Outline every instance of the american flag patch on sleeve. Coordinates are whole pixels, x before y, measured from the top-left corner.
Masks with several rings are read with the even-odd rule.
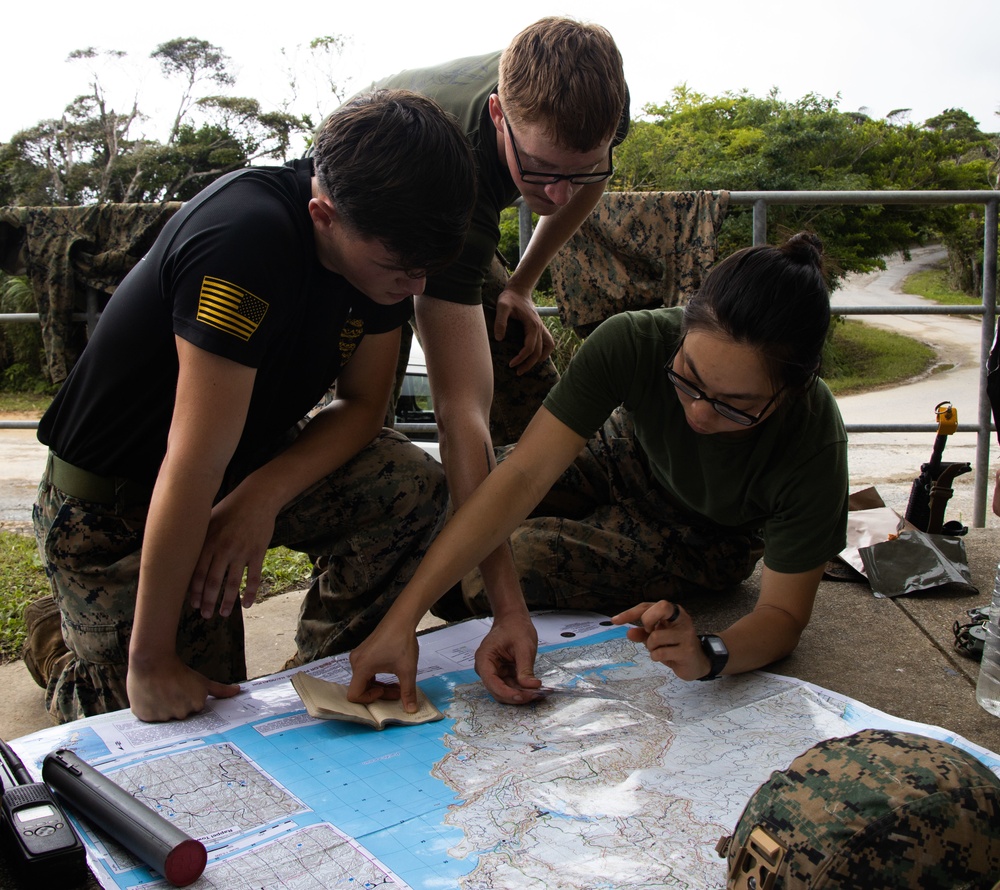
[[[236,285],[222,279],[205,276],[202,282],[196,318],[201,322],[245,340],[249,340],[263,319],[268,308],[268,303]]]

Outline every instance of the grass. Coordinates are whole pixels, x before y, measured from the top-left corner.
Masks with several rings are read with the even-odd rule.
[[[943,305],[981,305],[981,299],[954,290],[948,281],[948,272],[943,268],[936,268],[910,274],[903,282],[902,289],[904,293],[924,297]]]
[[[14,392],[3,390],[0,394],[0,413],[9,416],[18,416],[23,415],[27,418],[38,419],[44,412],[53,398],[52,394],[47,394],[28,392]]]
[[[926,372],[935,360],[933,350],[915,340],[859,322],[838,319],[833,326],[824,356],[824,378],[836,396],[886,387]],[[24,638],[22,613],[26,604],[48,593],[49,589],[33,537],[16,532],[0,530],[0,664],[19,657]],[[264,563],[261,599],[302,586],[309,578],[311,566],[306,556],[283,548],[269,550]],[[0,414],[38,418],[52,399],[46,394],[0,392]],[[561,371],[581,341],[573,332],[562,327],[557,318],[545,319],[557,341],[556,362]],[[916,274],[920,279],[911,286],[927,289],[945,273],[935,271]],[[936,300],[940,297],[921,291],[915,291]],[[973,298],[965,297],[965,301],[978,302]]]
[[[932,348],[911,338],[853,320],[837,319],[832,326],[823,358],[822,376],[835,396],[839,396],[885,388],[925,373],[932,367],[936,359],[936,353]]]
[[[0,664],[20,657],[25,631],[22,615],[25,606],[49,592],[49,587],[37,548],[33,537],[13,532],[3,531],[0,535]]]

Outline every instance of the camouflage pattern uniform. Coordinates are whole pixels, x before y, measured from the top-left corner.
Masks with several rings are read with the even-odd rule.
[[[625,310],[681,305],[700,288],[703,279],[716,260],[717,236],[729,204],[729,192],[605,192],[593,212],[555,256],[549,268],[562,322],[584,337],[603,320]]]
[[[617,409],[532,514],[511,536],[513,555],[528,606],[532,609],[558,608],[613,614],[645,600],[678,599],[713,591],[729,590],[750,576],[763,551],[762,538],[733,531],[677,508],[652,478],[626,410]],[[483,614],[489,611],[481,576],[476,569],[463,580],[464,607],[451,595],[434,612],[453,619],[463,614]],[[510,446],[497,452],[500,461],[516,446]]]
[[[447,494],[440,465],[401,435],[387,430],[337,471],[304,492],[278,515],[271,544],[322,555],[322,570],[313,580],[304,602],[296,641],[306,660],[353,648],[369,634],[414,570],[443,519]],[[129,642],[136,600],[140,554],[148,501],[104,505],[69,497],[51,484],[48,469],[40,486],[34,516],[36,535],[62,618],[63,635],[70,651],[59,659],[46,687],[46,707],[57,722],[128,707],[125,683]],[[177,635],[177,653],[190,667],[219,682],[236,682],[246,679],[242,614],[237,607],[229,618],[202,619],[199,613],[184,607]]]
[[[548,358],[521,375],[509,364],[524,346],[523,324],[515,320],[509,320],[506,335],[503,340],[497,341],[493,335],[498,298],[505,288],[510,276],[499,257],[495,257],[483,286],[483,308],[491,353],[494,383],[494,392],[489,421],[492,442],[495,447],[517,441],[559,376],[552,359]],[[395,386],[386,417],[386,425],[392,427],[410,352],[412,329],[403,327]]]
[[[483,287],[483,306],[492,359],[494,382],[494,394],[490,415],[489,425],[493,446],[502,446],[518,440],[549,391],[560,377],[550,357],[524,373],[518,376],[517,370],[510,367],[510,363],[523,347],[524,339],[523,325],[515,320],[508,321],[506,336],[498,342],[493,335],[498,299],[506,286],[509,276],[500,258],[495,258]]]
[[[973,756],[951,744],[905,732],[865,730],[850,736],[820,742],[794,760],[787,770],[774,772],[749,801],[732,836],[721,838],[717,851],[728,858],[728,888],[770,887],[776,890],[852,890],[865,887],[883,890],[959,890],[964,887],[988,890],[1000,879],[1000,779]],[[780,855],[780,864],[756,852],[769,847]],[[747,842],[759,828],[756,844]]]

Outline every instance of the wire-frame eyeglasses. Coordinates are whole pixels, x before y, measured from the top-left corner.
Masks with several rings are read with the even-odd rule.
[[[610,178],[614,171],[612,160],[612,150],[609,146],[608,157],[608,169],[604,171],[597,171],[589,173],[566,174],[537,172],[524,169],[520,157],[516,141],[506,116],[504,120],[510,140],[519,174],[522,181],[531,184],[551,184],[561,181],[566,180],[573,184],[592,184],[602,182]]]
[[[693,400],[703,400],[707,403],[719,414],[725,418],[743,426],[751,426],[759,422],[784,390],[784,386],[778,389],[762,409],[755,415],[741,410],[725,402],[711,398],[693,382],[676,373],[672,367],[677,354],[683,344],[683,337],[664,366],[669,380],[678,390]]]

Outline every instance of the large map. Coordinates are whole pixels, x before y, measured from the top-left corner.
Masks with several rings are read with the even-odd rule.
[[[1000,758],[938,728],[905,722],[807,684],[763,672],[722,679],[710,684],[681,682],[599,615],[549,612],[535,617],[541,644],[535,672],[551,691],[545,699],[528,707],[499,706],[487,695],[471,668],[474,651],[490,624],[485,620],[452,625],[421,637],[420,686],[447,716],[444,721],[377,732],[354,724],[315,720],[308,716],[284,673],[248,683],[235,699],[213,701],[203,714],[174,724],[142,724],[123,711],[36,733],[12,743],[35,775],[46,752],[65,745],[210,849],[209,866],[194,888],[427,888],[723,888],[725,865],[714,850],[720,836],[731,833],[750,795],[768,776],[820,739],[846,735],[868,726],[897,728],[947,739],[968,749],[1000,774]],[[82,824],[92,868],[105,888],[169,886],[110,839]],[[345,655],[308,666],[319,677],[346,683],[350,669]]]

